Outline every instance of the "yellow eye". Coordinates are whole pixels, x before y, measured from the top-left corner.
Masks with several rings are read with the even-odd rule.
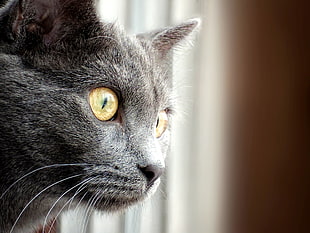
[[[164,110],[160,112],[158,116],[157,121],[155,133],[156,138],[158,138],[164,133],[167,128],[168,124],[168,118],[167,114],[165,110]]]
[[[116,113],[118,109],[118,99],[116,95],[112,90],[108,88],[100,87],[101,88],[96,88],[91,91],[89,95],[89,100],[91,108],[94,114],[98,119],[102,121],[106,121],[111,120]]]

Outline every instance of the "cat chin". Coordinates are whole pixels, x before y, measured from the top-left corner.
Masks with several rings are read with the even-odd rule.
[[[142,196],[138,198],[126,199],[110,198],[103,200],[90,208],[90,209],[103,213],[119,214],[124,213],[127,209],[136,204],[143,201],[149,197],[147,196]],[[84,203],[80,208],[82,208],[82,212],[83,214],[83,209],[85,210],[89,209],[89,205],[88,205]]]
[[[83,209],[84,208],[86,209],[90,207],[98,211],[103,212],[120,212],[133,205],[137,203],[142,201],[147,198],[147,194],[132,195],[134,194],[128,195],[116,195],[118,194],[112,195],[108,195],[104,193],[100,195],[96,194],[91,194],[90,192],[89,196],[84,197],[84,201],[83,199],[81,203],[77,198],[78,205],[81,205]],[[94,199],[93,196],[97,196],[99,198]],[[74,205],[71,206],[75,209]]]
[[[160,179],[158,179],[148,188],[143,192],[139,194],[125,195],[116,195],[108,196],[103,194],[103,198],[95,205],[94,204],[94,209],[105,212],[122,212],[126,210],[129,207],[133,205],[146,200],[150,198],[156,191],[157,190],[160,183]]]

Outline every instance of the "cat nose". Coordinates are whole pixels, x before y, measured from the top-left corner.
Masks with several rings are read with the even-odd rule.
[[[149,165],[145,166],[138,166],[139,168],[142,172],[146,178],[147,180],[147,187],[149,187],[163,174],[164,170],[164,168],[156,165]]]

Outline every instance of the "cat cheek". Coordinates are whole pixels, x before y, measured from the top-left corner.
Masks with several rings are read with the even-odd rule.
[[[164,134],[163,134],[161,138],[157,139],[160,146],[159,147],[161,151],[161,156],[164,162],[166,158],[169,151],[170,139],[170,132],[168,128]]]
[[[160,147],[159,147],[152,153],[150,153],[149,158],[148,158],[150,162],[150,164],[155,164],[160,167],[164,168],[165,166],[165,160],[166,154],[162,152]]]

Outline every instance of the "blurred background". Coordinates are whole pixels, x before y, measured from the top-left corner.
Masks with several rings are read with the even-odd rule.
[[[310,188],[309,137],[309,60],[309,24],[306,18],[306,7],[299,1],[278,1],[166,0],[97,0],[98,11],[104,21],[115,21],[124,26],[128,33],[134,34],[180,23],[186,19],[198,17],[202,19],[201,32],[193,37],[193,46],[185,46],[177,50],[174,55],[173,75],[176,91],[180,98],[179,111],[173,124],[172,143],[167,162],[167,171],[160,188],[150,200],[130,209],[123,214],[111,215],[93,214],[84,231],[90,233],[223,233],[310,232],[308,225]],[[64,218],[61,225],[61,233],[80,232],[77,228],[84,219],[69,212]]]

